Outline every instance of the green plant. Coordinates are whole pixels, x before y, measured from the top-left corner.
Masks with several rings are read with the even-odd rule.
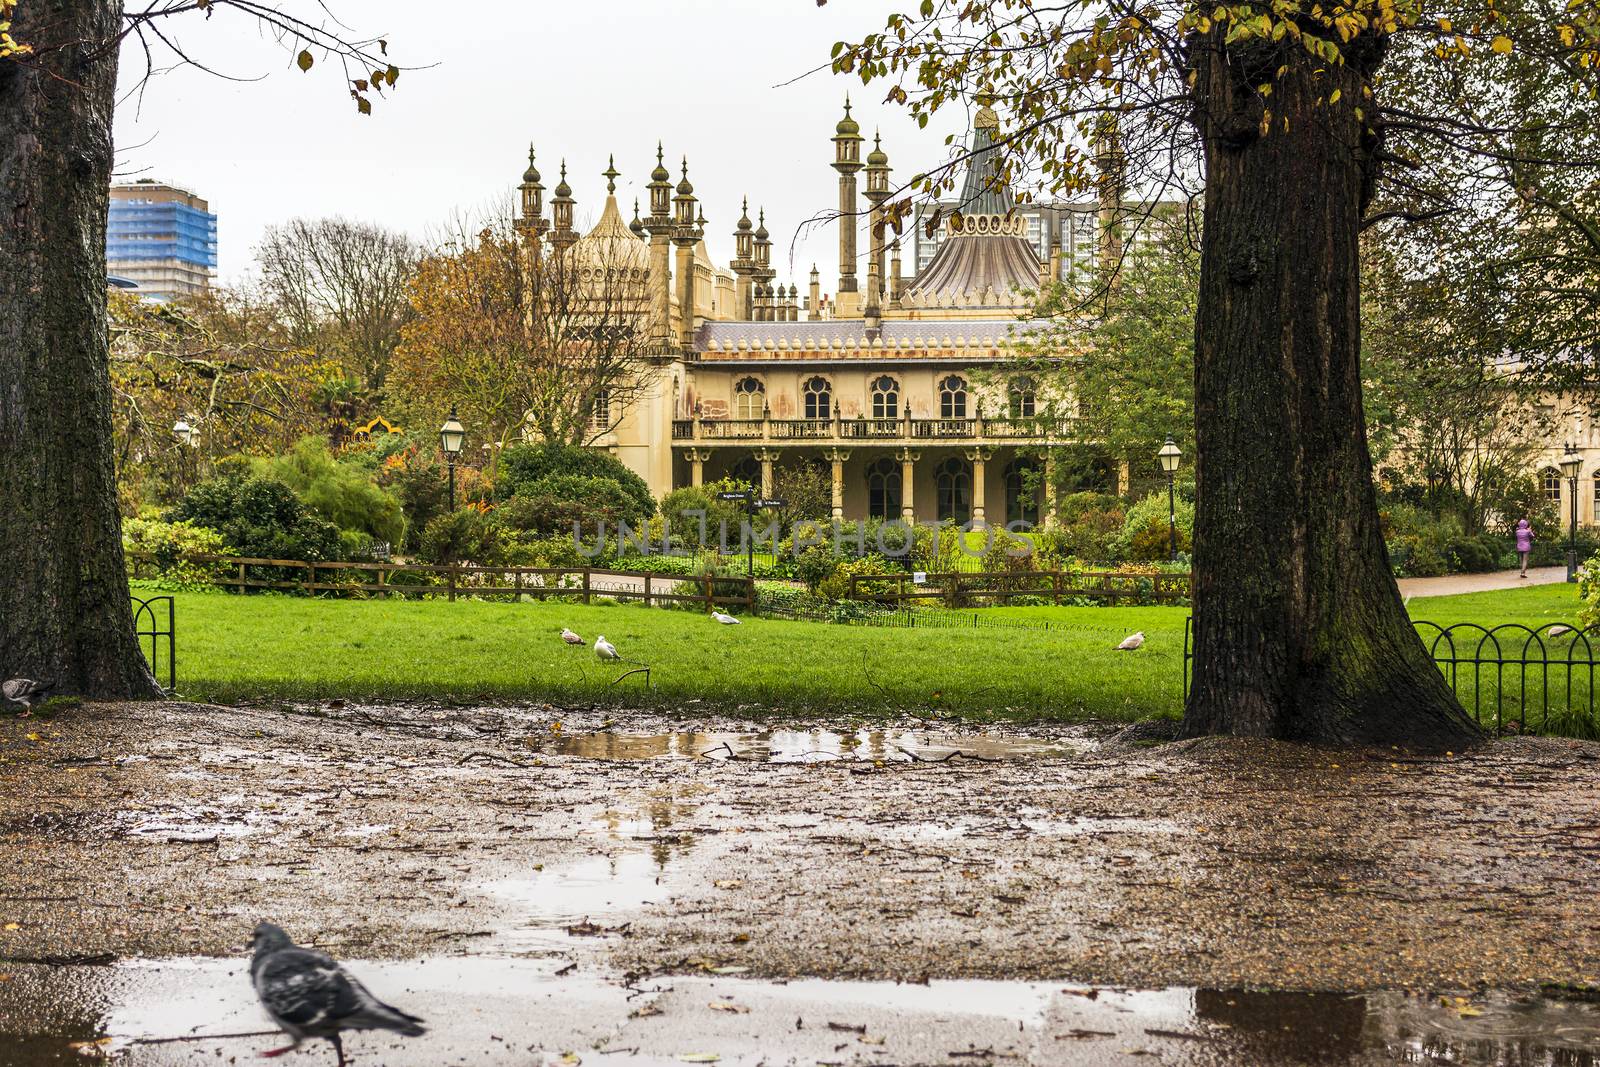
[[[194,590],[212,588],[218,578],[226,576],[227,564],[193,561],[195,555],[225,555],[228,546],[221,535],[214,530],[183,521],[169,523],[153,518],[124,519],[122,527],[123,541],[125,550],[151,553],[161,587]]]
[[[258,462],[259,473],[288,485],[311,511],[342,529],[367,534],[373,539],[401,545],[405,534],[405,514],[398,498],[374,482],[372,474],[361,464],[340,462],[329,453],[325,438],[305,437],[287,455]]]
[[[850,579],[855,576],[901,574],[905,572],[892,566],[880,556],[869,555],[855,559],[838,561],[830,575],[819,582],[815,590],[816,594],[830,601],[842,601],[850,596]]]
[[[452,564],[470,562],[486,566],[501,564],[503,547],[501,529],[483,511],[469,507],[446,513],[431,521],[421,537],[418,555],[425,561],[438,564]]]
[[[514,495],[495,509],[496,522],[511,529],[544,537],[566,535],[570,540],[576,527],[587,537],[589,531],[598,528],[609,538],[620,537],[620,523],[626,522],[635,530],[641,529],[646,515],[638,510],[638,501],[613,479],[590,476],[565,474],[548,476],[522,485]]]
[[[629,514],[645,517],[654,513],[655,501],[643,479],[609,453],[581,447],[557,444],[519,444],[504,450],[500,457],[499,476],[494,488],[494,499],[507,501],[526,486],[552,476],[574,476],[606,479],[616,483],[635,504]]]
[[[310,514],[291,488],[278,480],[262,477],[243,477],[230,473],[199,483],[168,516],[169,521],[186,522],[217,531],[235,554],[248,557],[300,560],[315,562],[337,560],[342,552],[338,526]]]
[[[1173,524],[1169,518],[1169,501],[1165,492],[1148,494],[1127,509],[1121,534],[1113,543],[1116,558],[1140,561],[1166,560],[1170,554],[1169,543]],[[1174,503],[1172,514],[1175,518],[1177,550],[1186,553],[1191,549],[1194,515],[1194,505],[1179,497]]]

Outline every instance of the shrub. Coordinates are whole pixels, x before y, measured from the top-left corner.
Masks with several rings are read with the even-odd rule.
[[[830,575],[819,583],[815,592],[830,601],[846,600],[850,592],[850,579],[854,576],[892,574],[896,575],[904,573],[902,569],[892,566],[880,556],[870,555],[851,560],[840,560]]]
[[[420,540],[419,555],[426,562],[440,564],[474,563],[494,567],[502,562],[503,549],[501,528],[479,509],[469,507],[440,515],[429,523]]]
[[[1117,544],[1126,522],[1126,512],[1120,499],[1110,495],[1088,492],[1071,494],[1063,499],[1057,510],[1057,525],[1039,536],[1036,546],[1043,558],[1059,560],[1072,557],[1102,562],[1114,561],[1119,555]]]
[[[406,521],[404,540],[393,544],[407,551],[414,551],[426,526],[436,517],[449,509],[449,487],[445,469],[429,449],[413,445],[385,454],[377,473],[378,483],[394,495],[399,502]],[[383,444],[398,438],[402,435],[385,435]]]
[[[311,511],[342,529],[368,534],[373,539],[401,545],[405,534],[405,517],[400,500],[374,482],[371,474],[359,464],[338,462],[329,452],[325,440],[319,437],[307,437],[298,442],[288,455],[260,462],[261,474],[290,486]]]
[[[804,583],[808,591],[815,594],[822,583],[833,575],[844,559],[834,552],[831,544],[811,545],[803,550],[795,560],[793,570],[795,579]]]
[[[712,577],[711,589],[714,597],[742,597],[747,594],[748,584],[742,570],[724,562],[713,561],[703,565],[696,577],[675,584],[672,589],[673,593],[680,596],[704,596],[706,589],[705,577]],[[703,601],[682,600],[666,602],[666,606],[693,611],[706,611]],[[716,605],[716,609],[729,614],[738,614],[744,610],[744,605],[724,603]]]
[[[647,517],[638,510],[638,502],[615,481],[605,478],[577,475],[551,475],[524,485],[495,511],[496,520],[507,528],[544,537],[566,535],[570,540],[576,525],[585,535],[598,526],[609,537],[619,536],[619,524],[624,521],[637,530]]]
[[[1168,559],[1172,525],[1176,527],[1177,550],[1183,554],[1191,550],[1195,506],[1182,498],[1175,500],[1175,525],[1169,517],[1169,505],[1166,493],[1151,493],[1127,509],[1121,535],[1113,542],[1116,558],[1140,561],[1164,560]]]
[[[126,550],[152,553],[154,566],[163,586],[186,590],[199,590],[213,587],[218,579],[226,576],[228,565],[220,563],[195,562],[190,558],[196,555],[225,555],[228,547],[220,534],[213,530],[182,521],[170,523],[151,518],[125,519],[122,526],[123,545]]]
[[[698,487],[684,487],[667,494],[661,500],[660,511],[675,543],[683,546],[716,547],[722,542],[724,528],[730,548],[738,545],[743,524],[751,520],[742,502],[717,500],[718,492],[752,491],[748,483],[725,479]]]
[[[301,501],[285,483],[264,477],[243,477],[231,473],[199,483],[168,516],[169,521],[186,522],[218,532],[233,553],[248,557],[301,560],[313,562],[337,560],[342,554],[339,530],[334,524],[308,513]]]
[[[654,513],[655,502],[644,480],[609,453],[576,446],[556,444],[519,444],[504,450],[500,458],[499,478],[494,490],[495,499],[508,500],[526,486],[551,476],[564,475],[606,479],[617,483],[634,502],[632,514],[644,517]]]

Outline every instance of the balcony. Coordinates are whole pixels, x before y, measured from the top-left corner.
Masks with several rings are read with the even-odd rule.
[[[943,441],[978,443],[1017,443],[1060,442],[1076,440],[1077,419],[1054,416],[1020,417],[977,417],[966,418],[924,419],[905,417],[894,419],[678,419],[673,422],[672,439],[675,444],[731,445],[813,443],[837,445],[877,442],[888,444],[913,444]]]

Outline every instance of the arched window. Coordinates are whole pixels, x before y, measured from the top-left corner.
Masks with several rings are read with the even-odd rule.
[[[867,468],[868,500],[869,516],[886,519],[900,518],[902,505],[902,476],[900,464],[887,457],[882,457]]]
[[[729,469],[729,477],[734,480],[746,483],[758,489],[762,483],[762,472],[760,462],[751,455],[746,455]]]
[[[764,385],[755,377],[745,377],[736,382],[734,389],[734,417],[738,419],[762,419],[765,405]]]
[[[612,395],[610,387],[602,387],[596,393],[591,414],[591,420],[593,428],[601,431],[609,429],[612,415],[611,410]]]
[[[871,384],[871,403],[872,419],[899,419],[899,383],[893,378],[885,374],[873,380]]]
[[[940,419],[966,419],[967,401],[967,382],[958,375],[951,375],[939,381]]]
[[[953,456],[944,461],[936,468],[935,479],[937,506],[937,516],[940,521],[951,520],[962,525],[971,520],[972,490],[972,476],[970,464],[962,458]]]
[[[1036,393],[1033,380],[1025,375],[1011,379],[1008,392],[1010,418],[1031,418],[1035,415],[1036,405]]]
[[[1600,522],[1600,470],[1594,476],[1593,515],[1596,522]]]
[[[802,390],[804,417],[808,419],[817,420],[832,418],[831,387],[828,381],[821,377],[812,377],[805,382]]]
[[[1548,468],[1543,471],[1541,476],[1543,490],[1548,500],[1559,504],[1562,498],[1561,479],[1559,471],[1553,468]]]
[[[1037,466],[1033,461],[1025,459],[1014,459],[1005,469],[1005,481],[1007,522],[1024,522],[1036,525],[1039,520],[1039,475]]]

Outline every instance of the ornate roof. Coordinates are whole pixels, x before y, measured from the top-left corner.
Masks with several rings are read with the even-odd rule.
[[[576,253],[596,266],[627,267],[642,270],[648,270],[649,254],[645,243],[623,220],[614,195],[608,195],[600,219],[575,245]]]
[[[707,321],[698,328],[693,347],[708,361],[883,359],[927,359],[959,362],[999,358],[1017,336],[1044,327],[1045,322],[1020,322],[1013,318],[950,321],[885,321],[879,329],[869,330],[861,320],[836,320],[787,322]]]

